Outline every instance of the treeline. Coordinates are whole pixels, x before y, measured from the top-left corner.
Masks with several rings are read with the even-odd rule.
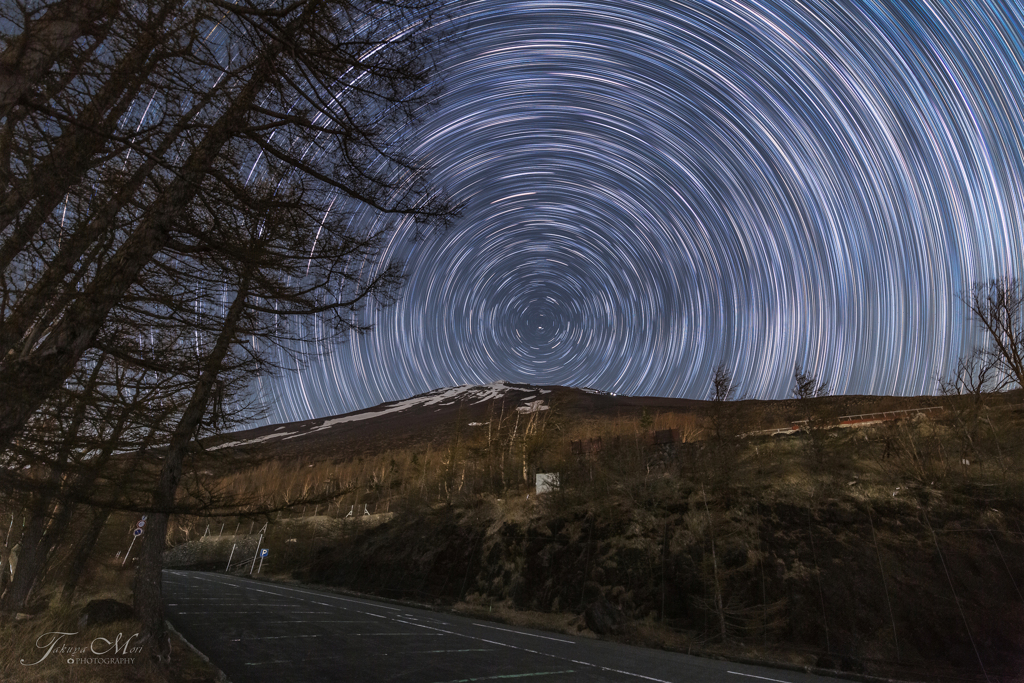
[[[17,570],[0,603],[0,613],[21,611],[70,519],[128,509],[149,513],[135,588],[135,611],[158,650],[165,644],[160,599],[160,564],[170,514],[183,511],[179,488],[203,437],[248,415],[247,389],[254,374],[274,370],[272,357],[283,350],[292,364],[318,342],[367,329],[360,314],[366,305],[393,302],[404,279],[400,264],[380,262],[385,241],[396,223],[419,222],[426,231],[445,226],[455,211],[431,183],[428,169],[406,143],[417,114],[434,100],[432,58],[444,41],[442,3],[432,0],[386,2],[167,0],[19,0],[0,7],[0,351],[0,505],[25,515]],[[241,502],[198,487],[186,496],[194,512],[236,506]]]

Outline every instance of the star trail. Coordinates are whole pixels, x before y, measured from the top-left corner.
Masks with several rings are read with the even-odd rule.
[[[271,423],[336,414],[442,387],[496,380],[592,387],[623,394],[706,398],[713,368],[722,361],[734,372],[742,396],[767,399],[788,397],[795,363],[828,380],[833,394],[934,394],[938,377],[981,340],[956,295],[976,280],[1022,273],[1024,153],[1024,10],[1015,2],[849,2],[731,2],[485,0],[460,3],[449,26],[457,37],[439,63],[445,94],[411,137],[441,186],[466,207],[451,231],[414,241],[412,225],[398,225],[386,257],[406,261],[409,278],[400,303],[366,314],[375,331],[347,342],[314,344],[315,362],[260,383]],[[381,220],[367,212],[356,220]]]

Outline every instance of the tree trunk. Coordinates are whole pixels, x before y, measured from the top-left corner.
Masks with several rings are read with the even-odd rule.
[[[38,502],[28,521],[19,543],[21,548],[18,554],[18,562],[11,583],[0,601],[0,614],[9,615],[23,611],[45,559],[45,554],[42,550],[42,541],[49,517],[49,497]]]
[[[102,509],[94,509],[92,513],[92,519],[84,534],[80,536],[72,552],[68,570],[60,594],[60,601],[66,605],[71,603],[78,584],[81,579],[88,561],[110,514],[110,510]]]
[[[170,663],[170,647],[164,623],[162,599],[162,556],[165,549],[166,539],[169,523],[169,513],[153,511],[149,514],[140,552],[133,597],[135,614],[141,623],[143,641],[152,641],[152,656],[164,665]],[[160,497],[165,497],[167,493],[165,488]],[[161,484],[165,484],[162,477]]]
[[[727,631],[720,579],[718,569],[714,534],[713,521],[708,505],[706,496],[702,483],[702,495],[707,515],[712,557],[714,586],[715,593],[714,598],[715,610],[719,623],[720,636],[723,643],[727,641]]]
[[[142,638],[153,642],[154,656],[164,666],[170,662],[170,650],[164,624],[161,581],[169,518],[174,506],[177,488],[181,478],[184,460],[205,413],[214,386],[231,346],[235,343],[239,322],[247,304],[249,281],[243,279],[227,314],[213,349],[198,380],[189,403],[181,417],[166,451],[160,477],[153,498],[153,511],[149,516],[146,533],[143,538],[135,584],[134,607],[136,616],[142,624]]]

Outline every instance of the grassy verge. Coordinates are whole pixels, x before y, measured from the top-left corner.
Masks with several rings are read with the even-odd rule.
[[[163,671],[151,661],[149,644],[139,641],[140,624],[132,620],[92,626],[80,624],[81,610],[90,600],[110,598],[131,604],[129,581],[133,573],[103,566],[93,573],[93,581],[84,587],[71,605],[50,605],[35,614],[23,614],[11,622],[0,626],[0,681],[26,683],[216,683],[222,679],[220,672],[175,634],[171,636],[171,667]]]

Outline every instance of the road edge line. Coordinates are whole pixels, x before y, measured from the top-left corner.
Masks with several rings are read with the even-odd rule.
[[[231,683],[225,673],[206,655],[185,638],[180,632],[175,629],[173,625],[169,620],[165,620],[165,627],[178,638],[194,653],[202,659],[214,669],[217,673],[217,683]]]

